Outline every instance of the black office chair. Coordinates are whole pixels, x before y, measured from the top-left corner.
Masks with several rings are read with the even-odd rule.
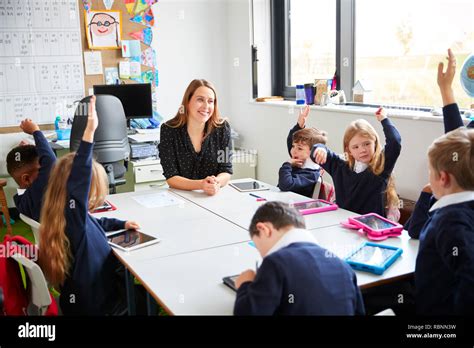
[[[125,184],[125,175],[128,165],[128,161],[130,150],[128,140],[126,119],[123,107],[121,102],[117,97],[109,95],[96,95],[96,107],[99,123],[94,135],[94,150],[95,159],[103,165],[108,176],[110,193],[116,193],[116,186]],[[88,105],[90,97],[85,97],[80,102],[75,113],[71,131],[70,144],[70,151],[77,151],[87,123]]]

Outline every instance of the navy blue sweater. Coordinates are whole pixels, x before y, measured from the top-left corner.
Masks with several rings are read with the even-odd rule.
[[[360,173],[354,172],[345,161],[332,151],[328,149],[325,145],[319,144],[314,145],[312,151],[312,158],[314,161],[314,152],[317,147],[324,147],[327,151],[327,162],[321,166],[331,175],[335,187],[337,203],[339,207],[361,214],[364,214],[373,212],[385,217],[386,215],[386,200],[385,193],[389,178],[392,172],[401,150],[401,138],[399,133],[390,120],[387,118],[381,122],[386,140],[386,144],[384,149],[385,159],[385,166],[382,174],[376,175],[368,168],[364,171]]]
[[[36,179],[29,188],[26,189],[22,195],[15,194],[13,198],[16,206],[19,212],[39,222],[43,196],[46,190],[47,185],[50,173],[56,161],[56,157],[48,142],[41,131],[36,131],[32,134],[35,140],[36,149],[39,159],[40,168]]]
[[[415,277],[415,294],[417,313],[431,315],[456,315],[460,314],[473,315],[474,311],[474,200],[462,203],[454,204],[433,211],[421,232],[419,250],[416,262]]]
[[[253,282],[244,282],[238,290],[234,310],[234,315],[356,315],[364,315],[364,305],[354,272],[345,262],[336,257],[328,257],[328,251],[312,243],[298,242],[283,248],[265,257]]]
[[[284,162],[279,171],[279,176],[278,187],[283,191],[290,191],[312,198],[315,186],[320,176],[320,169],[315,169],[294,167],[288,162]],[[289,132],[287,139],[287,145],[289,154],[291,155],[292,142],[293,134],[297,131],[301,129],[297,123]]]
[[[422,228],[428,219],[428,212],[431,207],[436,201],[435,197],[428,193],[422,192],[417,202],[413,213],[409,220],[405,224],[405,228],[411,237],[418,239]],[[447,133],[460,127],[464,126],[457,103],[453,103],[443,107],[443,117],[445,133]],[[467,125],[468,128],[474,128],[474,121]]]
[[[102,315],[109,314],[115,311],[117,306],[124,305],[117,289],[123,285],[116,271],[120,266],[108,243],[101,223],[111,230],[124,228],[124,221],[114,219],[98,220],[90,215],[88,211],[88,195],[91,183],[92,171],[92,154],[93,144],[82,141],[73,162],[71,173],[67,182],[67,188],[68,196],[65,210],[66,224],[66,233],[69,240],[73,259],[69,273],[61,290],[60,304],[64,314],[71,315]]]

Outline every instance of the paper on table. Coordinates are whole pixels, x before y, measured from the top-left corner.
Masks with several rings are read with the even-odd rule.
[[[99,51],[87,51],[85,52],[84,53],[84,57],[85,69],[86,75],[98,75],[103,74],[102,67],[102,61],[101,52]]]
[[[158,193],[135,196],[132,198],[138,203],[147,208],[153,208],[169,206],[176,205],[184,204],[184,201],[166,192],[162,192]]]

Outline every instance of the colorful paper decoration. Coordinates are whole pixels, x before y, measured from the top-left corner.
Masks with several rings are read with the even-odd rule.
[[[146,28],[142,30],[137,32],[133,32],[129,34],[129,35],[135,39],[139,40],[146,45],[150,46],[153,39],[153,35],[152,30],[151,28]]]
[[[90,0],[84,0],[82,1],[85,9],[88,14],[92,7],[92,1]]]
[[[130,17],[130,21],[140,24],[145,25],[151,27],[154,25],[154,16],[151,8],[149,8],[141,14],[135,16],[131,18]]]
[[[131,15],[133,12],[133,11],[135,4],[136,0],[124,0],[125,5],[128,13],[129,14]]]
[[[103,0],[104,5],[107,10],[110,10],[112,8],[114,1],[115,0]]]
[[[150,6],[157,2],[159,0],[137,0],[137,3],[135,9],[135,14],[139,14],[140,13]]]
[[[152,68],[156,68],[157,64],[156,59],[156,54],[153,48],[150,47],[141,53],[141,64]]]
[[[123,40],[121,41],[122,47],[122,57],[126,58],[133,57],[140,57],[141,53],[141,49],[140,42],[139,40]]]

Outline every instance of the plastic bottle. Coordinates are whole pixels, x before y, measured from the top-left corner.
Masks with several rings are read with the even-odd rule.
[[[304,85],[296,85],[296,104],[299,105],[304,105],[305,103],[305,94]]]
[[[59,129],[59,123],[61,120],[61,118],[58,114],[58,117],[57,115],[54,123],[55,127],[55,131],[58,131]]]

